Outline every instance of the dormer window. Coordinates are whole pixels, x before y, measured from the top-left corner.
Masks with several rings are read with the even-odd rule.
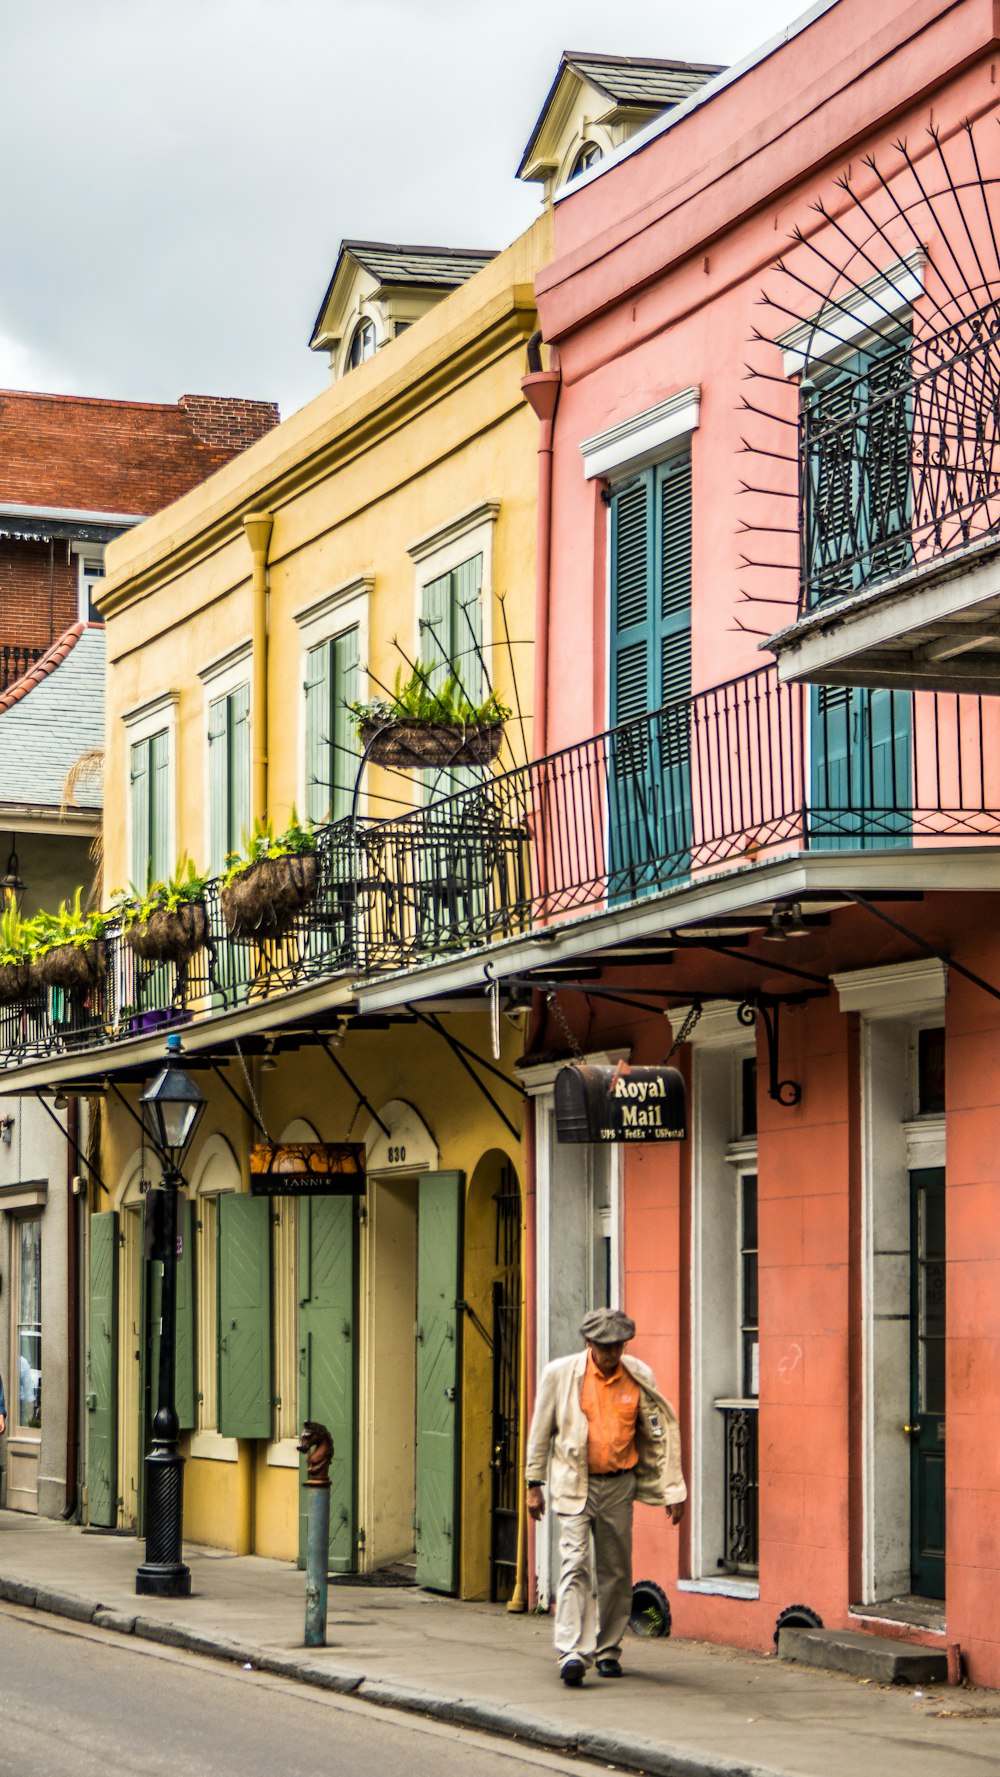
[[[346,362],[346,369],[353,369],[374,356],[376,349],[376,338],[374,325],[370,320],[364,319],[357,324],[351,339]]]
[[[599,145],[588,140],[581,147],[572,165],[570,177],[574,177],[599,163],[603,158],[603,152]]]

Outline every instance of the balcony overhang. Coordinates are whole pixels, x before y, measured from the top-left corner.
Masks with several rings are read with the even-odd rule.
[[[905,573],[845,598],[819,605],[761,646],[775,655],[781,681],[992,695],[1000,694],[1000,536],[992,535],[944,558],[913,565]]]
[[[995,846],[875,852],[803,853],[718,873],[634,902],[540,928],[521,938],[512,938],[483,949],[355,984],[359,1013],[401,1012],[428,1000],[486,991],[489,977],[501,980],[594,959],[608,964],[610,950],[678,933],[689,923],[703,931],[713,921],[754,914],[759,924],[766,924],[773,905],[808,900],[814,907],[839,906],[853,893],[877,899],[907,898],[933,892],[997,892],[997,852]]]

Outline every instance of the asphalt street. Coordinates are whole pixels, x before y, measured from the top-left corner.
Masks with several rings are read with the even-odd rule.
[[[0,1605],[0,1772],[5,1777],[49,1777],[56,1771],[80,1777],[274,1777],[283,1772],[349,1777],[361,1771],[405,1771],[408,1777],[538,1777],[539,1772],[576,1772],[595,1768],[442,1724],[397,1716],[277,1678],[169,1649],[135,1642],[86,1626],[39,1619],[36,1615]]]

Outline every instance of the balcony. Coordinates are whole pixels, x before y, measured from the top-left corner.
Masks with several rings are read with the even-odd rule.
[[[0,693],[4,692],[18,681],[40,657],[43,651],[40,647],[30,647],[15,643],[0,643]]]
[[[316,895],[280,939],[234,939],[228,934],[216,883],[207,891],[207,940],[187,964],[141,962],[113,922],[108,930],[105,967],[97,985],[83,995],[49,989],[0,1007],[0,1068],[109,1048],[175,1021],[199,1023],[245,1012],[274,1024],[289,996],[369,984],[387,972],[420,971],[446,958],[478,958],[511,939],[554,935],[586,915],[616,916],[733,870],[804,855],[877,853],[895,884],[901,855],[1000,845],[1000,705],[977,697],[833,690],[782,683],[768,666],[391,820],[340,821],[319,833]]]
[[[992,300],[936,327],[919,315],[890,342],[866,347],[847,369],[802,395],[798,427],[799,607],[796,623],[768,639],[782,678],[829,684],[996,694],[1000,686],[1000,312]]]

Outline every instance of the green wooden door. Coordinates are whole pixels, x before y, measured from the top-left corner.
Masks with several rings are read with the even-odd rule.
[[[87,1357],[87,1403],[88,1411],[87,1454],[88,1515],[90,1524],[113,1528],[117,1520],[117,1282],[118,1216],[113,1210],[92,1215],[90,1226],[90,1340]]]
[[[916,1595],[942,1599],[945,1595],[945,1445],[946,1263],[945,1240],[945,1169],[925,1168],[911,1172],[911,1372],[910,1425],[911,1451],[911,1587]]]
[[[271,1436],[272,1411],[270,1313],[270,1231],[268,1199],[228,1193],[219,1197],[219,1430],[222,1435],[239,1438],[267,1438]]]
[[[461,1405],[460,1401],[462,1230],[464,1175],[458,1172],[426,1173],[419,1182],[417,1306],[416,1398],[416,1499],[415,1524],[417,1584],[450,1594],[458,1590],[458,1520]]]
[[[299,1201],[298,1229],[300,1421],[312,1420],[326,1425],[334,1441],[334,1457],[330,1470],[331,1488],[329,1566],[331,1572],[352,1572],[356,1564],[356,1361],[355,1262],[357,1215],[353,1197],[319,1197]],[[299,1566],[305,1565],[308,1497],[303,1459],[300,1486]]]

